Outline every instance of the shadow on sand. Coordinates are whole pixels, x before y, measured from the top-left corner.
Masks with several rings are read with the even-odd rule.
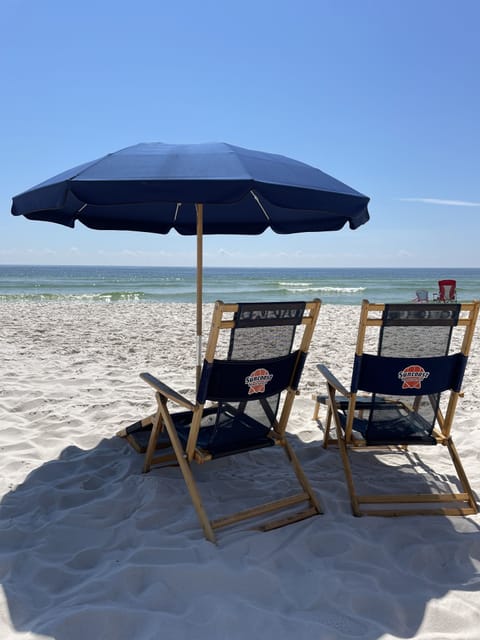
[[[320,443],[291,439],[325,510],[325,514],[270,533],[237,529],[225,533],[216,547],[204,540],[177,467],[140,474],[141,458],[121,438],[103,439],[94,449],[65,448],[58,459],[48,462],[31,472],[22,484],[4,496],[1,503],[0,557],[2,582],[11,622],[10,632],[29,632],[57,640],[187,638],[241,639],[261,634],[263,638],[312,638],[377,640],[384,637],[411,638],[425,625],[430,632],[441,630],[441,621],[432,621],[439,611],[450,618],[451,632],[472,626],[475,594],[480,588],[480,577],[474,563],[480,560],[480,537],[476,518],[454,520],[440,517],[388,519],[351,517],[338,452],[322,449]],[[285,481],[275,457],[260,451],[198,468],[198,480],[206,502],[215,501],[223,510],[231,491],[238,496],[259,493]],[[376,462],[371,478],[381,476],[381,463]]]

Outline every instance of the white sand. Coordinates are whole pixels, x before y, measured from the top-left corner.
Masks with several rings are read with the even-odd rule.
[[[0,306],[0,480],[2,491],[0,534],[0,639],[52,638],[56,640],[245,639],[384,640],[394,638],[418,638],[422,640],[479,640],[480,632],[480,516],[456,517],[353,518],[337,448],[322,449],[321,432],[312,418],[312,393],[322,387],[314,364],[325,361],[348,385],[360,307],[323,307],[289,430],[300,459],[326,514],[265,534],[240,526],[220,531],[217,547],[205,540],[177,468],[157,469],[142,476],[140,455],[114,434],[120,428],[148,414],[154,407],[153,393],[138,377],[139,371],[151,371],[193,399],[194,377],[194,305],[16,303]],[[235,509],[251,495],[268,497],[271,488],[283,483],[284,471],[272,449],[224,459],[195,470],[210,515],[228,512],[230,495]],[[453,436],[475,492],[480,491],[480,345],[477,331]],[[362,463],[367,487],[386,482],[393,469],[383,463]],[[438,480],[451,474],[447,455],[432,446],[423,457],[427,465],[434,462]],[[204,308],[207,332],[211,306]]]

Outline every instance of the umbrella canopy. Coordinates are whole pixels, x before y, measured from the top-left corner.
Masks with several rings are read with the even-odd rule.
[[[142,143],[112,153],[64,172],[14,197],[12,205],[12,214],[74,227],[76,219],[91,229],[116,230],[130,230],[166,234],[172,229],[183,235],[197,235],[197,333],[201,344],[202,234],[228,234],[257,235],[269,228],[280,234],[339,230],[347,224],[354,230],[369,220],[367,205],[369,198],[316,168],[284,156],[251,150],[224,143],[186,144]]]
[[[367,197],[316,168],[286,157],[242,148],[224,143],[181,145],[150,143],[135,145],[73,168],[46,181],[13,198],[12,213],[36,220],[45,220],[73,227],[76,220],[93,229],[135,230],[164,234],[173,229],[183,235],[195,235],[197,230],[196,202],[204,205],[203,234],[260,234],[268,228],[283,234],[314,231],[338,230],[348,223],[353,230],[368,221]]]

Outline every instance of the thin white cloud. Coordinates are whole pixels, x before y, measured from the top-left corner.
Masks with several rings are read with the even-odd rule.
[[[480,207],[480,202],[474,202],[458,200],[452,200],[432,198],[400,198],[400,201],[409,202],[416,202],[421,203],[442,205],[451,206],[476,207]]]

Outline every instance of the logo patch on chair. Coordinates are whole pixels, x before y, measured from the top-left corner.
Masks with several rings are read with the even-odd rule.
[[[409,365],[398,373],[398,378],[403,381],[402,389],[420,389],[422,383],[425,379],[429,377],[430,373],[424,370],[424,368],[419,365]]]
[[[272,380],[274,374],[270,374],[268,370],[260,368],[253,371],[250,375],[245,378],[245,384],[249,386],[249,390],[248,395],[259,393],[264,393],[266,385]]]

